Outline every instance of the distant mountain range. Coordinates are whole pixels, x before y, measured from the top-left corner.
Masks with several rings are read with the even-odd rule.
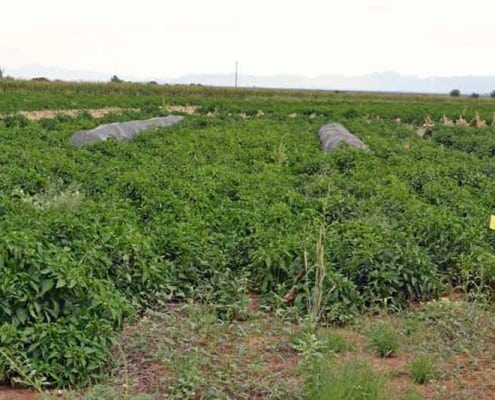
[[[312,89],[335,90],[401,92],[424,93],[447,93],[454,89],[459,89],[464,94],[478,93],[481,95],[490,93],[495,87],[495,76],[476,76],[472,75],[445,77],[432,77],[422,78],[406,75],[402,75],[392,71],[388,71],[358,76],[351,76],[328,74],[310,78],[299,75],[278,75],[260,76],[245,74],[239,74],[239,86],[249,87]],[[28,65],[5,71],[7,75],[17,78],[30,79],[36,77],[45,77],[49,79],[55,79],[79,81],[109,81],[111,74],[81,70],[69,70],[61,68],[36,65]],[[159,83],[180,84],[199,84],[215,86],[234,86],[234,74],[191,74],[172,79],[161,77],[135,77],[116,74],[124,80],[137,81],[155,81]]]

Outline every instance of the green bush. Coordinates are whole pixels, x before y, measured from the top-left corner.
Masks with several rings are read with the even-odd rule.
[[[329,233],[327,253],[331,264],[343,275],[353,283],[364,302],[368,306],[388,304],[398,306],[404,306],[409,298],[425,298],[435,295],[438,287],[438,278],[433,264],[422,249],[416,245],[415,241],[403,233],[392,230],[378,220],[369,222],[357,221],[346,221],[332,227]]]

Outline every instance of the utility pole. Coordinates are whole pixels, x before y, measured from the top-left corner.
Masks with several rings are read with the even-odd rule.
[[[235,88],[239,87],[238,86],[238,61],[236,61],[235,72]]]

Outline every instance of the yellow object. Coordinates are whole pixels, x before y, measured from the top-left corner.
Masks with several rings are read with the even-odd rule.
[[[490,223],[489,227],[491,230],[495,230],[495,215],[491,215],[490,219]]]

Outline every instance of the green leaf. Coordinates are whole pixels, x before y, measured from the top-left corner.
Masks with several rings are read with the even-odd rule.
[[[23,324],[27,321],[28,315],[26,308],[22,307],[16,309],[16,317],[18,321],[22,324]]]
[[[58,279],[55,287],[58,288],[62,288],[66,286],[66,281],[63,279]]]
[[[51,279],[43,279],[41,287],[42,285],[41,295],[43,295],[54,287],[54,281]]]

